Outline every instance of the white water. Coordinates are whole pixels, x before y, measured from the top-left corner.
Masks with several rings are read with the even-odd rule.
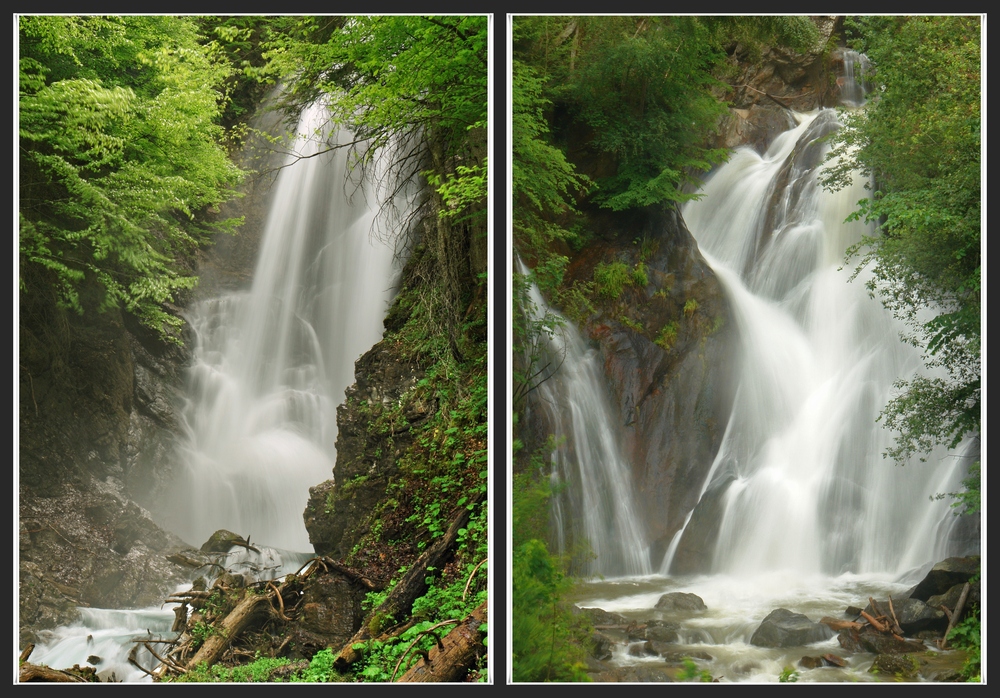
[[[168,518],[168,527],[196,546],[222,527],[271,546],[301,551],[312,550],[302,521],[309,488],[331,477],[335,460],[336,408],[343,400],[345,388],[354,382],[354,361],[381,338],[383,318],[394,289],[393,251],[374,230],[377,207],[383,195],[371,181],[349,175],[348,148],[293,163],[293,155],[278,176],[251,290],[199,302],[188,319],[196,337],[189,387],[189,402],[182,414],[187,438],[182,454],[183,467],[172,503],[180,515]],[[315,105],[303,112],[298,128],[301,156],[310,157],[324,147],[323,139],[312,136],[324,123],[325,111]],[[350,141],[350,134],[340,133],[339,142]]]
[[[577,329],[547,305],[536,287],[532,286],[530,296],[539,317],[547,312],[560,319],[561,325],[545,344],[545,360],[552,361],[552,374],[536,388],[541,408],[545,411],[557,446],[551,454],[553,484],[558,493],[553,502],[553,516],[560,553],[582,554],[575,546],[585,544],[584,560],[579,563],[579,573],[586,576],[598,575],[606,577],[649,574],[650,570],[649,550],[640,518],[636,513],[629,465],[622,454],[597,351],[587,347]],[[528,273],[522,264],[521,274]]]
[[[763,618],[775,608],[786,608],[816,621],[825,616],[843,619],[846,606],[865,606],[869,597],[898,596],[917,582],[932,563],[957,553],[949,548],[949,535],[957,521],[947,500],[932,500],[935,494],[959,490],[964,465],[957,454],[940,449],[901,468],[881,456],[894,438],[875,420],[894,392],[893,383],[924,370],[918,350],[900,341],[900,325],[865,288],[865,272],[851,283],[851,268],[842,269],[846,248],[870,230],[861,223],[843,223],[865,192],[862,181],[836,194],[823,191],[816,180],[827,146],[815,139],[836,126],[830,110],[798,116],[799,126],[778,138],[764,156],[742,148],[703,186],[704,199],[688,204],[682,213],[700,248],[726,289],[740,338],[739,384],[721,446],[701,491],[723,491],[718,536],[714,549],[703,551],[710,575],[670,576],[670,566],[683,530],[677,534],[657,574],[590,582],[578,588],[576,604],[624,614],[630,620],[660,619],[680,623],[680,639],[671,649],[681,655],[709,656],[696,664],[723,682],[776,682],[785,667],[796,667],[803,682],[871,681],[872,654],[844,652],[835,638],[805,646],[777,649],[754,647],[749,641]],[[708,609],[691,615],[654,610],[661,594],[678,591],[698,594]],[[675,671],[676,664],[657,656],[632,656],[627,645],[618,645],[611,660],[616,666],[641,665]],[[848,667],[799,668],[800,658],[831,653],[843,656]]]
[[[158,666],[159,660],[138,640],[147,641],[155,653],[161,657],[172,649],[171,642],[180,634],[171,630],[175,617],[174,610],[178,604],[166,603],[161,606],[141,609],[108,609],[80,607],[80,619],[75,623],[50,630],[39,631],[39,641],[29,658],[30,662],[60,669],[70,668],[75,665],[96,667],[103,682],[146,683],[151,681],[149,673]],[[257,553],[237,547],[219,559],[218,564],[233,574],[242,574],[250,581],[277,579],[300,570],[311,555],[262,547]],[[176,591],[187,591],[191,585],[181,585]],[[132,659],[144,669],[137,667],[129,658],[134,650]]]
[[[881,456],[894,439],[875,419],[893,394],[893,382],[911,376],[923,366],[919,351],[899,340],[900,325],[865,288],[865,275],[849,283],[850,269],[841,269],[846,249],[868,231],[863,223],[843,223],[865,191],[861,182],[834,194],[821,189],[817,182],[819,157],[794,161],[786,191],[772,198],[771,188],[790,156],[804,154],[814,139],[827,132],[836,114],[828,110],[799,117],[800,125],[778,139],[764,156],[743,148],[703,186],[704,198],[685,207],[685,220],[727,291],[741,338],[742,355],[741,378],[726,433],[705,488],[727,487],[718,542],[711,563],[712,571],[753,576],[784,569],[800,574],[897,573],[946,556],[947,533],[954,520],[947,501],[930,502],[932,495],[957,489],[962,475],[959,458],[941,451],[898,468]],[[760,228],[767,207],[775,224],[770,234]]]

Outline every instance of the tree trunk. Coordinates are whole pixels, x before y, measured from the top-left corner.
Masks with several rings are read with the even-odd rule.
[[[352,648],[354,644],[367,641],[382,630],[381,623],[387,618],[400,619],[408,614],[415,600],[424,594],[428,588],[426,581],[428,567],[442,568],[445,559],[453,547],[458,537],[458,531],[466,525],[471,515],[469,506],[462,506],[446,533],[419,557],[381,605],[369,614],[361,628],[339,653],[333,666],[341,672],[362,657],[361,652]],[[475,504],[482,500],[484,495],[480,494],[470,504]]]
[[[46,666],[24,663],[19,668],[18,683],[31,682],[87,682],[87,680],[79,676],[63,671],[50,668]]]
[[[213,630],[186,666],[189,671],[193,669],[202,662],[206,662],[210,666],[214,664],[232,641],[236,637],[261,613],[271,613],[270,600],[272,596],[270,592],[258,594],[247,591],[244,597],[226,617],[212,625]]]
[[[483,641],[484,633],[479,629],[487,620],[487,601],[483,603],[457,627],[444,637],[439,646],[432,648],[426,659],[422,658],[399,679],[400,682],[451,682],[461,680],[485,652]]]

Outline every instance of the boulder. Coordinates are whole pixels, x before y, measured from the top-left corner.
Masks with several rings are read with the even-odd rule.
[[[699,612],[706,610],[706,606],[703,600],[698,596],[692,593],[674,592],[662,595],[655,605],[656,610],[669,611]]]
[[[943,632],[947,629],[948,619],[944,612],[915,598],[893,600],[893,608],[900,627],[906,635],[912,635],[922,631],[929,630]],[[878,600],[877,603],[880,610],[884,613],[889,613],[889,605],[888,600]],[[874,615],[870,603],[864,611],[870,615]]]
[[[842,630],[838,636],[838,641],[842,648],[851,652],[866,652],[874,654],[896,654],[922,652],[926,649],[924,643],[919,641],[898,639],[889,633],[882,633],[867,625],[859,629],[850,628]]]
[[[934,565],[921,582],[916,585],[908,594],[909,598],[917,599],[926,602],[933,596],[944,594],[954,586],[963,584],[979,573],[980,569],[980,556],[970,556],[968,557],[955,557],[949,558]]]
[[[908,680],[916,678],[921,664],[914,658],[907,654],[878,654],[869,670],[870,673],[893,677],[897,679]]]
[[[679,631],[680,627],[678,624],[655,620],[651,620],[646,623],[643,633],[645,639],[665,643],[675,643],[679,641]]]
[[[754,646],[775,648],[800,646],[822,641],[834,636],[833,631],[824,624],[812,621],[803,614],[795,613],[787,609],[780,608],[771,612],[752,635],[750,642]]]

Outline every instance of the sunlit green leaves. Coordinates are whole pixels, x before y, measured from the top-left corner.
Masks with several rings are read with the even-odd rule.
[[[939,443],[954,449],[966,438],[978,436],[980,429],[980,238],[981,214],[980,21],[978,17],[865,17],[848,20],[847,26],[873,63],[873,74],[867,78],[877,87],[866,109],[843,116],[847,126],[838,133],[834,155],[842,156],[843,166],[827,179],[830,186],[842,185],[847,169],[856,167],[873,176],[876,186],[871,195],[858,203],[858,216],[879,223],[879,232],[850,251],[874,271],[868,287],[911,328],[910,340],[925,350],[925,364],[943,369],[945,375],[898,384],[900,393],[882,412],[884,423],[900,434],[888,454],[898,462],[927,453]]]
[[[164,332],[181,322],[161,307],[181,290],[193,287],[196,278],[178,270],[175,257],[203,241],[208,227],[195,221],[197,212],[228,199],[240,174],[219,144],[223,133],[216,123],[220,108],[218,86],[230,69],[212,60],[198,43],[192,21],[174,17],[33,17],[20,17],[21,45],[19,121],[20,151],[20,247],[22,259],[52,271],[63,304],[79,310],[78,286],[88,275],[104,287],[103,307],[124,306],[147,325]]]

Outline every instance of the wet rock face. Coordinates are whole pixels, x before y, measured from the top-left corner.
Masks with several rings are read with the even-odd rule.
[[[415,363],[400,356],[395,346],[382,340],[358,360],[355,371],[356,383],[347,389],[345,402],[338,407],[337,463],[333,479],[311,488],[304,519],[311,543],[318,554],[343,559],[372,527],[371,514],[385,498],[387,485],[397,469],[397,461],[414,441],[408,429],[431,417],[437,409],[437,404],[412,402],[402,407],[402,416],[407,424],[382,425],[378,418],[398,406],[401,397],[425,375]]]
[[[50,289],[43,288],[35,270],[26,272],[29,291],[20,296],[19,497],[20,624],[22,637],[31,638],[35,630],[63,624],[75,618],[77,604],[113,608],[158,604],[182,579],[182,568],[166,561],[165,555],[184,544],[158,527],[130,494],[152,493],[158,458],[149,456],[141,466],[139,453],[154,454],[151,443],[168,444],[174,427],[172,385],[184,355],[182,351],[157,339],[120,310],[98,311],[102,292],[91,285],[80,294],[85,313],[79,315],[59,308]]]
[[[601,352],[627,460],[631,463],[640,519],[646,523],[648,539],[653,543],[652,564],[658,566],[671,539],[695,504],[721,439],[732,400],[731,357],[736,332],[722,288],[705,261],[678,213],[665,208],[614,214],[593,211],[589,221],[600,239],[570,261],[568,279],[590,281],[599,263],[622,262],[631,271],[644,264],[648,281],[645,285],[628,285],[616,299],[598,298],[597,313],[586,321],[584,329]]]
[[[968,557],[952,557],[935,564],[921,582],[908,593],[909,597],[927,602],[931,596],[946,594],[954,585],[962,585],[980,572],[980,556],[970,556]]]
[[[187,579],[188,568],[167,560],[165,554],[185,548],[183,541],[159,528],[138,505],[121,497],[112,486],[95,483],[89,490],[80,491],[67,484],[59,495],[51,497],[31,497],[22,488],[19,535],[20,585],[19,605],[22,642],[31,641],[35,631],[71,622],[77,615],[76,606],[112,608],[136,608],[160,604],[173,589]]]
[[[728,59],[737,70],[736,75],[727,81],[734,87],[730,102],[739,108],[747,108],[754,104],[773,103],[799,111],[809,111],[822,106],[834,106],[837,102],[837,83],[833,71],[836,66],[836,59],[825,52],[830,38],[837,29],[838,19],[832,16],[819,16],[812,18],[820,33],[820,39],[812,49],[802,54],[790,52],[782,48],[765,48],[759,57],[750,56],[738,46]]]

